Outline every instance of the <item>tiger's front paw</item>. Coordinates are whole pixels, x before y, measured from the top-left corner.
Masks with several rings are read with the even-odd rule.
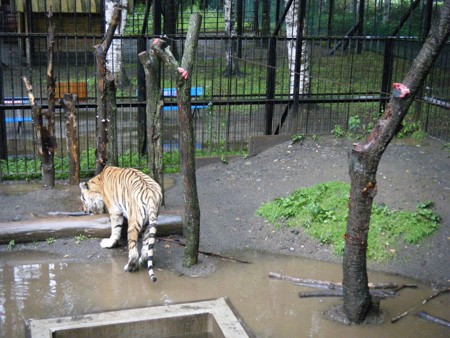
[[[113,248],[115,245],[116,244],[115,241],[110,238],[106,239],[103,239],[101,242],[101,247],[104,248]]]

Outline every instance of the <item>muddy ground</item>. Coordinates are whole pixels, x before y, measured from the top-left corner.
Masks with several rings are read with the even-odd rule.
[[[201,250],[238,258],[239,251],[248,248],[290,255],[296,255],[318,260],[340,262],[341,258],[334,255],[331,248],[308,238],[303,233],[287,229],[275,230],[273,226],[255,215],[255,211],[262,203],[287,194],[296,189],[331,180],[349,181],[347,155],[352,143],[348,140],[323,137],[316,141],[309,139],[302,144],[281,143],[253,157],[232,159],[226,164],[220,162],[197,168],[198,191],[201,210]],[[391,208],[413,210],[421,201],[432,200],[435,204],[435,210],[442,216],[442,222],[437,232],[418,245],[402,245],[397,247],[393,260],[382,264],[369,261],[369,269],[403,275],[426,283],[435,288],[449,285],[450,277],[450,198],[450,153],[443,143],[431,138],[419,143],[413,140],[398,140],[389,146],[382,158],[378,172],[378,192],[375,203],[383,203]],[[37,189],[23,194],[9,194],[11,182],[3,182],[0,191],[0,222],[10,222],[48,216],[49,211],[77,211],[80,207],[78,187],[71,187],[59,181],[56,189],[48,190]],[[11,249],[4,245],[0,247],[0,251],[11,250],[44,250],[60,254],[62,258],[81,260],[103,259],[112,255],[126,255],[125,242],[121,247],[110,250],[101,249],[99,245],[100,239],[92,238],[88,240],[77,241],[73,238],[61,238],[52,243],[45,242],[22,244],[17,244]],[[215,270],[215,257],[200,255],[200,264],[190,271],[181,267],[183,248],[160,239],[156,249],[156,265],[163,269],[175,269],[185,273],[200,275]],[[183,200],[181,176],[171,175],[176,184],[166,190],[166,205],[163,210],[182,210]]]

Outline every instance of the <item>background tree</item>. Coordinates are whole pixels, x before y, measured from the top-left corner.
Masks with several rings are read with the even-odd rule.
[[[116,81],[120,86],[124,86],[128,84],[129,80],[122,62],[122,54],[123,44],[121,39],[112,39],[111,46],[108,50],[106,56],[106,66],[109,71],[115,76]],[[114,7],[119,7],[122,11],[120,20],[115,31],[115,34],[120,35],[124,34],[127,18],[128,0],[105,0],[105,32],[107,32],[110,24],[109,18],[113,16]]]
[[[371,297],[369,292],[366,262],[366,255],[369,226],[373,201],[377,191],[376,175],[379,163],[386,148],[401,126],[402,122],[418,91],[448,39],[450,34],[450,0],[446,0],[441,11],[441,17],[432,28],[423,46],[411,67],[402,84],[394,84],[394,91],[383,115],[364,142],[355,144],[349,154],[349,172],[351,180],[351,185],[349,203],[349,212],[345,237],[346,241],[343,260],[343,310],[348,319],[354,323],[359,323],[364,320],[371,306]]]
[[[233,38],[236,36],[235,25],[235,10],[233,0],[224,0],[225,33],[228,38],[226,41],[226,67],[224,71],[224,76],[236,76],[240,75],[240,72],[237,60],[237,41]]]
[[[302,13],[300,13],[300,6],[301,0],[285,0],[286,6],[290,5],[286,18],[286,38],[288,57],[288,62],[290,74],[290,94],[294,95],[295,78],[295,74],[299,72],[298,94],[306,94],[309,90],[309,62],[308,58],[306,40],[302,38],[301,41],[300,58],[297,62],[300,64],[296,65],[297,55],[296,55],[298,36],[303,34],[305,30],[305,26],[303,24],[303,32],[297,30],[302,26],[299,23],[299,18]]]

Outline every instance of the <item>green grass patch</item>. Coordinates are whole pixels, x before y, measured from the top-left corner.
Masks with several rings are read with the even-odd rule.
[[[278,198],[271,202],[265,203],[256,211],[257,215],[267,220],[277,228],[284,227],[298,228],[303,227],[306,234],[322,243],[332,245],[335,255],[342,255],[344,250],[344,236],[348,214],[348,200],[350,185],[342,182],[327,182],[315,185],[311,187],[300,189],[283,198]],[[384,261],[392,257],[401,245],[416,244],[434,232],[438,228],[441,217],[431,210],[433,203],[429,201],[418,204],[416,211],[392,210],[385,206],[373,205],[368,241],[367,258],[376,261]]]

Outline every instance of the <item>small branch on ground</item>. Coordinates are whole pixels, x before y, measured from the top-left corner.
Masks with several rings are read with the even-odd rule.
[[[226,256],[223,255],[210,252],[199,250],[199,254],[200,253],[207,256],[211,256],[224,259],[235,262],[246,264],[250,264],[251,262],[238,259]],[[167,238],[161,238],[159,239],[165,242],[168,242],[176,244],[180,246],[185,246],[185,244],[175,239]]]
[[[392,319],[391,318],[391,323],[394,323],[401,319],[417,308],[421,305],[426,303],[431,300],[437,297],[442,294],[449,292],[450,292],[450,287],[448,288],[447,288],[440,290],[422,301],[421,304],[418,304],[412,307],[411,308]]]

